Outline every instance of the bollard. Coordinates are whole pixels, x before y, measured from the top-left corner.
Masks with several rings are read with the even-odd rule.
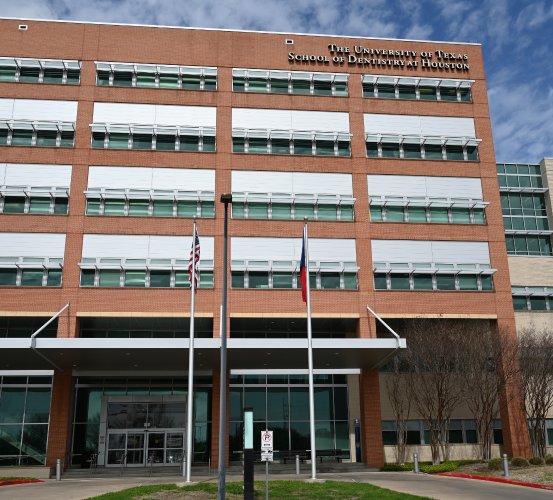
[[[509,463],[507,454],[503,454],[503,463],[504,477],[509,477]]]
[[[61,481],[61,459],[58,458],[56,461],[56,481]]]
[[[300,456],[298,455],[295,456],[296,470],[296,475],[300,475]]]
[[[209,457],[208,460],[208,476],[212,475],[211,474],[211,457]]]
[[[416,453],[413,454],[414,469],[414,473],[418,474],[419,473],[420,473],[419,467],[418,454]]]

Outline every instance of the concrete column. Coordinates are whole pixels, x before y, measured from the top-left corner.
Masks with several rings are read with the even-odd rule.
[[[70,446],[72,405],[73,397],[72,370],[61,371],[55,370],[53,380],[52,396],[51,401],[50,416],[46,465],[55,467],[56,459],[60,458],[64,467],[68,466],[69,457],[67,456]]]
[[[360,378],[361,434],[363,462],[371,467],[380,467],[384,465],[384,453],[381,428],[381,409],[380,396],[379,375],[378,370],[374,370],[362,369]]]

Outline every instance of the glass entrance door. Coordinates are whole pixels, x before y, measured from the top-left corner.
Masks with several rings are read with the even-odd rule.
[[[181,465],[184,453],[184,431],[175,429],[159,430],[153,431],[136,431],[132,430],[118,431],[109,431],[108,436],[107,466],[146,466]]]

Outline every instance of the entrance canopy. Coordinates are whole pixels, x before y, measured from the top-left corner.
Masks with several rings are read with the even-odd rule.
[[[0,370],[32,370],[51,369],[56,366],[62,369],[101,370],[183,370],[188,368],[188,356],[189,340],[180,338],[37,338],[34,350],[30,346],[30,338],[5,338],[1,340],[0,359]],[[374,368],[383,364],[395,354],[397,350],[406,347],[405,339],[385,338],[314,338],[313,343],[314,369]],[[229,338],[227,342],[228,348],[228,369],[302,369],[307,367],[307,340],[294,338]],[[218,367],[220,356],[220,338],[197,338],[195,342],[195,368],[203,370]]]

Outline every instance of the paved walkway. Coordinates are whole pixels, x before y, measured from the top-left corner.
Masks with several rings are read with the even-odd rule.
[[[319,478],[346,481],[365,482],[397,491],[430,497],[439,500],[539,500],[544,499],[553,500],[553,492],[530,488],[466,479],[424,475],[409,473],[354,472],[356,473],[320,474]],[[59,482],[52,480],[40,483],[0,487],[0,499],[19,500],[80,500],[105,493],[142,485],[178,482],[182,483],[182,476],[173,477],[141,478],[128,477],[116,478],[66,479]],[[274,479],[298,479],[296,475],[280,475]],[[228,476],[227,481],[239,481],[242,477]],[[195,479],[216,481],[216,477]],[[260,480],[264,478],[258,475],[255,479]],[[300,479],[308,479],[303,474]]]

